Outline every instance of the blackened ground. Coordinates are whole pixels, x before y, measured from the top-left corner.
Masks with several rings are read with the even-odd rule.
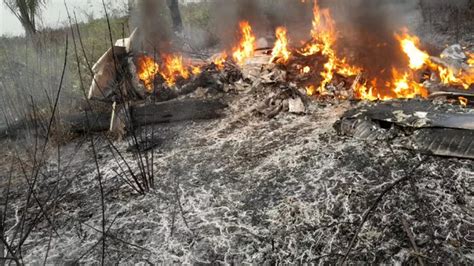
[[[266,96],[248,92],[228,99],[230,106],[224,119],[200,122],[187,122],[156,126],[155,171],[157,189],[145,196],[136,195],[116,174],[121,172],[104,138],[96,135],[100,169],[105,183],[107,227],[109,231],[107,239],[106,261],[112,263],[138,262],[165,263],[271,263],[325,262],[334,263],[340,261],[365,212],[385,187],[401,177],[409,175],[411,179],[392,190],[380,203],[361,231],[349,258],[350,262],[394,263],[399,262],[415,263],[419,255],[425,263],[472,264],[474,260],[473,240],[474,169],[472,161],[426,156],[395,148],[390,149],[388,143],[373,143],[337,136],[332,124],[351,106],[348,102],[332,105],[311,103],[309,114],[300,116],[283,113],[270,120],[255,115],[249,110]],[[101,259],[101,211],[99,187],[91,148],[86,139],[62,146],[62,162],[70,164],[61,180],[57,180],[54,155],[42,182],[46,188],[60,183],[62,199],[54,209],[54,224],[59,235],[52,234],[46,222],[37,227],[22,250],[27,263],[43,262],[49,239],[52,235],[48,263],[76,262],[97,264]],[[138,168],[133,153],[127,152],[128,142],[124,141],[117,144],[135,172]],[[402,223],[402,218],[406,220],[420,253],[415,253]],[[17,199],[10,211],[24,203]],[[6,225],[12,226],[14,221],[12,213]]]

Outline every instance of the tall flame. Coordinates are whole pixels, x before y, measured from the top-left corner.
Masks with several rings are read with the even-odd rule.
[[[279,63],[287,63],[290,57],[291,53],[288,49],[287,29],[283,27],[278,27],[276,30],[276,37],[277,39],[275,43],[274,47],[272,51],[272,58],[270,59],[270,63],[276,62]]]
[[[405,32],[403,35],[395,35],[399,42],[404,52],[409,58],[409,67],[414,70],[420,69],[426,64],[430,64],[430,58],[429,54],[423,51],[418,48],[419,43],[419,39],[415,36],[411,36]]]
[[[307,87],[310,88],[311,94],[317,92],[322,95],[326,93],[326,86],[333,80],[335,72],[336,73],[346,76],[353,76],[360,73],[361,69],[355,66],[352,66],[347,63],[345,58],[339,58],[336,53],[333,47],[337,38],[337,33],[335,29],[335,22],[330,13],[329,9],[320,9],[317,0],[315,0],[313,8],[313,17],[311,34],[312,38],[311,42],[305,46],[301,52],[302,55],[307,56],[313,55],[317,53],[320,53],[328,58],[328,61],[323,65],[324,70],[320,74],[322,78],[320,85],[316,88],[313,86]]]
[[[145,87],[148,91],[153,91],[153,84],[155,77],[159,72],[159,66],[155,61],[154,59],[148,56],[142,56],[138,58],[137,63],[138,67],[137,72],[139,79],[144,83]]]
[[[237,64],[243,65],[247,59],[253,56],[255,51],[256,45],[256,38],[253,33],[250,25],[248,21],[243,21],[239,23],[241,35],[241,39],[238,47],[234,48],[233,57]]]
[[[190,74],[188,70],[184,65],[182,56],[172,55],[165,55],[164,58],[164,68],[162,72],[161,73],[163,77],[166,81],[167,85],[170,86],[174,85],[176,82],[177,78],[181,77],[185,79],[189,78]]]

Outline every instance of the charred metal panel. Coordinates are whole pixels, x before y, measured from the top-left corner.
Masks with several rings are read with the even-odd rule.
[[[474,159],[474,110],[462,108],[448,104],[436,105],[428,101],[395,101],[375,104],[371,106],[364,106],[346,112],[343,116],[334,126],[339,134],[366,140],[396,140],[401,143],[407,148],[435,155]]]

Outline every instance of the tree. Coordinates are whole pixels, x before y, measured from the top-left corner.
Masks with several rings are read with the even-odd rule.
[[[168,6],[170,10],[171,17],[173,25],[173,30],[176,32],[181,32],[183,27],[183,25],[181,15],[180,13],[178,0],[168,0]]]
[[[42,6],[46,4],[46,0],[3,0],[4,3],[10,10],[18,19],[21,23],[24,29],[27,36],[31,36],[37,33],[36,19],[40,12]]]
[[[130,15],[135,7],[136,3],[136,1],[134,0],[128,0],[128,9],[129,15]]]
[[[173,26],[173,31],[178,32],[182,32],[183,25],[180,11],[179,6],[179,0],[145,0],[141,1],[133,0],[128,0],[128,5],[129,15],[132,15],[135,8],[143,9],[140,12],[142,15],[145,14],[153,13],[157,7],[160,7],[162,3],[166,3],[170,12],[171,19]],[[151,18],[148,15],[147,18]]]

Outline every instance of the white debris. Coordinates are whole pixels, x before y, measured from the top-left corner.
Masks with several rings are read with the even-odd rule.
[[[306,108],[303,102],[300,97],[297,97],[293,98],[289,98],[288,101],[289,107],[289,111],[290,113],[299,114],[303,114],[306,112]]]

